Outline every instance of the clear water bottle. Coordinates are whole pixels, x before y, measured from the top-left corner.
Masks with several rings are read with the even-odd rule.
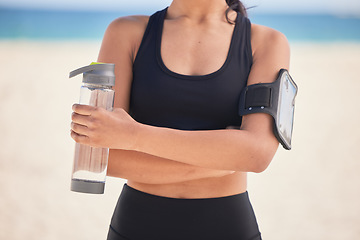
[[[75,148],[75,152],[72,175],[71,186],[71,190],[77,192],[100,194],[104,193],[105,182],[107,171],[109,148],[98,148],[76,143]],[[69,76],[70,78],[83,73],[83,84],[81,88],[79,104],[101,107],[112,112],[114,100],[114,91],[112,88],[115,84],[114,64],[96,63],[92,63],[91,65],[80,68],[71,72]]]

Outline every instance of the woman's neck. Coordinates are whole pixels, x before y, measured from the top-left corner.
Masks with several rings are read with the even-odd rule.
[[[171,19],[176,18],[182,17],[199,22],[206,21],[210,19],[225,19],[225,12],[228,6],[224,0],[173,0],[168,10],[167,14],[167,18]]]

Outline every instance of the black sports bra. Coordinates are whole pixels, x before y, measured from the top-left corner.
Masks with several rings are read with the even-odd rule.
[[[238,14],[236,21],[230,46],[226,60],[221,68],[211,74],[196,76],[178,74],[168,69],[164,64],[161,57],[160,50],[163,25],[167,8],[150,16],[149,21],[133,65],[133,79],[130,100],[130,115],[137,121],[145,124],[162,127],[166,127],[184,130],[208,130],[223,129],[229,126],[241,126],[241,118],[238,114],[239,97],[241,90],[245,87],[252,64],[252,54],[250,40],[250,33],[251,25],[248,19]]]

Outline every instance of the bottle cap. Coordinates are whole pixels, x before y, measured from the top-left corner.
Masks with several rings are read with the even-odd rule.
[[[114,86],[115,84],[115,76],[114,72],[115,64],[103,63],[94,62],[89,65],[75,70],[71,72],[70,71],[69,78],[71,78],[80,74],[83,73],[83,83],[87,83],[92,84],[107,86]]]

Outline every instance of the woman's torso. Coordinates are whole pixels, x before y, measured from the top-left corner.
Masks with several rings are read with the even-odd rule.
[[[130,102],[130,113],[135,120],[147,124],[162,127],[168,127],[186,130],[208,130],[223,129],[229,126],[240,126],[241,120],[237,113],[238,100],[241,89],[245,86],[252,62],[252,54],[250,40],[250,22],[245,18],[239,15],[236,19],[236,24],[232,25],[223,21],[214,22],[212,26],[192,25],[185,19],[166,19],[166,9],[155,14],[148,22],[144,35],[136,50],[137,54],[134,60],[134,70]],[[246,173],[238,172],[223,177],[209,178],[170,184],[147,184],[129,181],[128,185],[142,191],[157,195],[178,198],[205,198],[225,196],[236,194],[246,191]]]

